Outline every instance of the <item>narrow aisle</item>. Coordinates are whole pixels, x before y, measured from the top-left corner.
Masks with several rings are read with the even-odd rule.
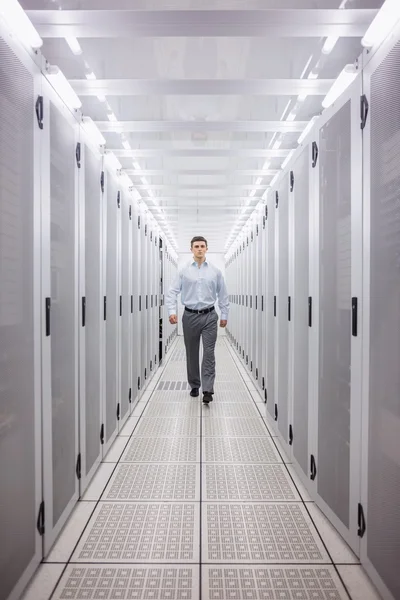
[[[217,341],[217,377],[214,402],[208,406],[189,396],[183,341],[179,338],[168,363],[146,392],[112,448],[27,595],[25,600],[72,599],[150,599],[221,600],[242,599],[305,600],[367,600],[376,598],[354,556],[311,501],[289,464],[285,461],[268,429],[265,407],[236,355],[223,337]],[[347,594],[340,577],[345,581],[352,595]]]

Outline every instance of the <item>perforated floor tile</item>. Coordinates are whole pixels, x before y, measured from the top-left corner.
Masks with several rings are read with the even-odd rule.
[[[128,501],[200,501],[200,464],[191,464],[119,464],[101,499],[108,501],[117,500]]]
[[[348,600],[348,596],[333,567],[307,567],[298,565],[291,567],[261,567],[251,566],[247,567],[228,566],[218,566],[214,567],[206,566],[202,567],[202,600],[243,600],[247,599],[266,600]]]
[[[190,387],[187,381],[184,380],[180,381],[160,380],[156,388],[157,391],[172,391],[170,390],[177,391],[190,391]]]
[[[216,393],[222,392],[226,392],[235,391],[242,393],[246,392],[246,387],[245,389],[244,383],[239,383],[236,381],[230,381],[222,382],[216,381],[214,387]]]
[[[165,391],[161,390],[154,393],[152,397],[152,403],[156,404],[163,403],[167,404],[172,403],[182,403],[187,404],[191,402],[195,404],[196,400],[190,396],[190,389],[189,389],[185,391]]]
[[[262,438],[247,438],[221,437],[219,438],[210,438],[202,439],[202,456],[204,462],[223,463],[247,463],[251,464],[264,463],[282,464],[282,461],[271,439],[266,437]]]
[[[171,417],[157,418],[146,418],[142,417],[139,422],[133,434],[134,437],[157,437],[161,436],[168,437],[191,437],[200,435],[200,418],[196,417],[190,418],[188,417],[184,419]]]
[[[204,503],[202,510],[202,562],[285,563],[330,563],[329,558],[307,512],[302,504],[292,503],[236,504]]]
[[[150,402],[143,413],[143,417],[149,418],[158,417],[175,417],[179,418],[194,417],[200,417],[201,411],[200,402],[187,395],[187,403],[178,402],[174,402],[174,392],[166,392],[165,402],[158,402],[156,403]],[[170,397],[168,401],[167,395]]]
[[[180,438],[164,437],[153,438],[147,437],[132,438],[128,446],[121,458],[121,462],[146,462],[150,463],[169,462],[200,462],[200,438],[196,437],[191,438],[187,437]]]
[[[219,384],[219,388],[215,384],[214,389],[215,397],[214,395],[215,404],[225,403],[232,404],[254,405],[253,399],[251,397],[244,389],[238,388],[241,386],[236,386],[236,391],[231,390],[221,389],[226,384]]]
[[[256,418],[260,416],[256,408],[252,402],[244,402],[240,403],[230,402],[219,402],[219,397],[216,396],[211,407],[212,410],[207,411],[203,411],[202,416],[212,418],[218,417],[235,418]]]
[[[105,503],[101,502],[82,536],[72,558],[72,562],[107,562],[114,563],[153,562],[162,563],[167,562],[182,563],[199,561],[199,517],[200,503]]]
[[[195,565],[184,566],[180,565],[157,566],[139,565],[132,566],[106,565],[97,567],[81,566],[68,566],[59,584],[53,597],[54,600],[73,600],[78,599],[103,600],[107,599],[130,600],[199,600],[199,567]]]
[[[203,425],[202,434],[206,437],[226,436],[261,437],[268,435],[268,431],[265,426],[263,419],[260,417],[255,416],[254,418],[230,418],[214,416],[212,414],[203,417]],[[208,408],[212,412],[214,407],[212,403]]]
[[[203,500],[208,501],[235,501],[239,500],[248,501],[302,501],[284,466],[275,464],[269,465],[256,465],[204,464],[202,476],[203,486]]]
[[[163,381],[183,381],[187,380],[187,372],[186,363],[180,362],[170,362],[167,366],[163,375],[161,379]]]

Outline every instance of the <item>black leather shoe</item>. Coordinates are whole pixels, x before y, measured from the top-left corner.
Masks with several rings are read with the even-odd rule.
[[[199,389],[197,388],[193,388],[190,393],[190,396],[194,397],[198,397],[199,395]]]
[[[203,399],[203,403],[208,404],[213,401],[213,396],[212,394],[208,392],[204,392]]]

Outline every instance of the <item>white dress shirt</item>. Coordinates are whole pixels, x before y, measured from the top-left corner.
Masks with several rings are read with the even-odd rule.
[[[227,320],[229,311],[229,299],[224,279],[220,270],[207,261],[203,262],[200,266],[194,260],[181,270],[177,276],[166,296],[166,305],[170,316],[177,314],[177,297],[181,292],[181,301],[183,305],[193,310],[202,310],[214,306],[217,299],[221,314],[221,320]]]

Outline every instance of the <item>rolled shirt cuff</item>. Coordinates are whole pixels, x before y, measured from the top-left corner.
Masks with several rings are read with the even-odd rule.
[[[177,310],[170,310],[168,311],[169,317],[173,315],[177,315],[177,313],[178,315]]]
[[[228,318],[228,314],[226,313],[221,313],[220,321],[221,320],[226,320],[227,322]]]

